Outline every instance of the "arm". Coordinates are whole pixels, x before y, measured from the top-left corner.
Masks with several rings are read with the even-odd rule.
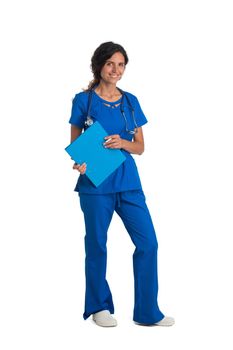
[[[71,125],[71,142],[73,142],[76,138],[80,136],[82,132],[82,128],[80,128],[74,125]],[[78,170],[81,174],[84,174],[86,171],[86,165],[84,162],[82,165],[74,163],[73,168],[74,169]]]
[[[139,127],[138,130],[139,131],[135,134],[132,142],[124,139],[122,139],[122,149],[123,149],[129,152],[129,153],[141,155],[144,151],[144,140],[142,128],[143,127]]]
[[[82,128],[80,128],[74,125],[71,125],[71,142],[73,142],[76,138],[80,136],[82,132]]]
[[[121,139],[119,135],[110,135],[105,138],[106,140],[111,138],[110,142],[104,143],[104,144],[106,148],[119,149],[123,149],[129,152],[129,153],[141,155],[144,151],[144,139],[143,134],[142,127],[138,127],[138,131],[134,136],[133,141],[129,141],[124,139]]]

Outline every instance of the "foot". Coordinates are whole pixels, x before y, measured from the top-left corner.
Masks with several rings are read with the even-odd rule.
[[[161,321],[151,324],[147,324],[137,323],[136,321],[136,324],[144,326],[162,326],[166,327],[171,326],[175,324],[175,319],[171,317],[167,317],[165,316]]]
[[[107,327],[113,327],[117,326],[117,322],[116,319],[113,318],[109,311],[110,310],[103,310],[94,314],[93,315],[93,320],[98,326]]]
[[[155,325],[160,326],[165,326],[165,327],[174,325],[175,323],[175,319],[172,317],[167,317],[165,316],[162,320],[156,323],[155,324]]]

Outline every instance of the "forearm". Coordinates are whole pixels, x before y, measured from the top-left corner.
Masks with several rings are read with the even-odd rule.
[[[82,132],[82,129],[74,125],[72,125],[71,128],[71,142],[73,142],[76,138],[80,136]]]
[[[122,149],[130,153],[135,154],[141,155],[144,151],[144,140],[142,130],[141,126],[135,134],[134,137],[132,141],[129,141],[120,137],[121,136],[117,134],[113,135],[109,135],[105,137],[104,147],[106,148],[113,149]]]
[[[122,140],[122,149],[123,149],[129,152],[129,153],[141,155],[144,151],[144,144],[140,143],[142,142],[134,141],[130,141],[123,139]]]

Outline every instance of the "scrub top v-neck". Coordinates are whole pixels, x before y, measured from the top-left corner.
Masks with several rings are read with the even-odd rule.
[[[130,153],[122,149],[123,154],[126,156],[126,160],[99,186],[96,188],[85,174],[79,176],[75,189],[75,191],[82,193],[97,194],[103,194],[120,192],[130,190],[142,189],[141,183],[135,161]],[[122,101],[122,97],[116,101],[112,102],[102,99],[94,90],[91,106],[90,115],[94,122],[97,121],[101,124],[108,134],[108,135],[119,134],[121,138],[132,142],[133,135],[127,132],[125,120],[122,114],[120,105]],[[73,98],[71,115],[69,123],[80,128],[84,128],[87,116],[88,100],[89,92],[80,92]],[[136,97],[133,95],[127,92],[127,95],[134,109],[136,124],[139,127],[147,123],[147,120]],[[133,130],[135,126],[133,121],[131,108],[124,98],[123,106],[129,130]]]

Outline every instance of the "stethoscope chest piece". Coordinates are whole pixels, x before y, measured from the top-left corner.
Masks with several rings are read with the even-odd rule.
[[[87,127],[91,126],[94,122],[92,118],[89,116],[87,116],[87,118],[85,122],[85,126]]]

